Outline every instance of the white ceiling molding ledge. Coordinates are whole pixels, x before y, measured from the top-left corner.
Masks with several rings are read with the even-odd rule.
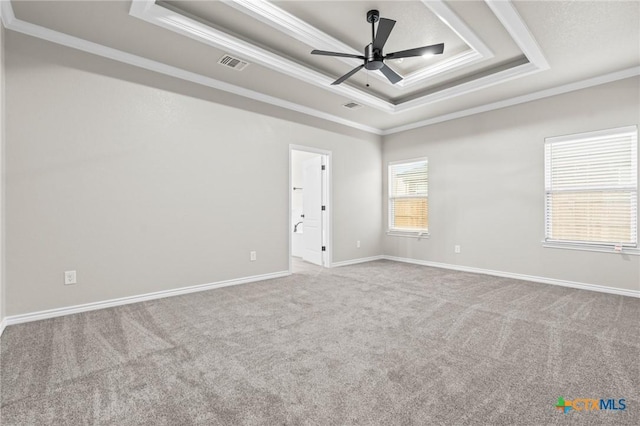
[[[3,0],[0,3],[0,16],[5,27],[7,29],[96,55],[173,77],[230,93],[318,118],[326,120],[377,135],[382,134],[382,130],[333,115],[308,107],[228,83],[156,61],[108,47],[17,19],[14,14],[11,2]],[[134,4],[143,2],[133,1]]]
[[[502,0],[485,0],[488,6],[500,21],[529,61],[534,64],[540,71],[549,69],[549,65],[541,50],[535,39],[511,2]]]
[[[456,119],[520,104],[545,98],[600,85],[632,77],[640,76],[640,66],[627,69],[564,85],[496,102],[464,110],[451,113],[405,125],[389,129],[383,131],[381,135],[389,135]]]
[[[245,0],[226,0],[225,4],[255,19],[260,21],[314,49],[328,50],[361,55],[362,51],[353,48],[267,1]],[[428,8],[461,39],[468,45],[470,49],[446,60],[403,76],[403,80],[391,86],[398,91],[421,82],[427,79],[437,75],[459,69],[494,57],[493,53],[482,41],[442,0],[423,0],[423,4]],[[361,61],[351,58],[335,57],[353,67],[359,65]],[[371,77],[387,82],[386,77],[379,73],[371,73]]]
[[[423,4],[427,7],[463,41],[470,47],[470,50],[461,53],[444,61],[406,75],[403,80],[397,83],[401,88],[408,87],[445,72],[449,72],[463,68],[493,58],[494,54],[475,32],[474,32],[442,1],[422,0]]]
[[[85,40],[24,21],[16,18],[10,1],[2,0],[0,4],[0,17],[7,29],[120,62],[243,97],[332,122],[377,135],[388,135],[425,126],[540,99],[640,75],[640,67],[635,67],[560,86],[475,107],[383,130],[353,121],[309,107],[278,98],[146,58]],[[509,69],[395,105],[374,97],[374,103],[384,103],[383,111],[394,114],[464,94],[547,69],[549,66],[537,43],[510,1],[486,0],[486,2],[530,62]],[[134,15],[147,15],[157,9],[168,10],[155,4],[154,0],[134,0],[131,6],[130,13]],[[324,84],[328,87],[332,79],[322,75]],[[354,100],[361,102],[360,96],[349,96]],[[361,91],[350,87],[351,93]],[[470,37],[461,32],[460,37]]]
[[[507,81],[534,73],[548,68],[548,64],[533,37],[510,1],[500,0],[484,0],[528,59],[529,63],[473,80],[461,85],[449,88],[397,104],[386,101],[354,87],[346,85],[331,85],[333,78],[323,74],[219,30],[156,4],[154,0],[137,0],[132,2],[129,15],[210,45],[230,52],[272,69],[329,91],[342,95],[362,104],[388,113],[395,114],[469,93]],[[457,34],[487,54],[492,52],[470,31],[463,30],[466,26],[456,22]],[[455,20],[457,16],[452,12],[448,15],[449,8],[443,3],[436,3],[434,13],[444,13],[449,20]],[[252,8],[251,15],[259,15],[261,11],[267,11],[273,15],[276,8]],[[262,17],[273,22],[276,18]],[[290,26],[287,31],[295,31]]]
[[[400,112],[420,107],[425,105],[487,88],[501,83],[549,69],[549,66],[535,39],[511,2],[507,0],[484,0],[502,24],[523,53],[529,62],[483,77],[421,97],[396,105],[395,112]]]
[[[354,100],[362,104],[387,112],[393,112],[394,105],[377,97],[347,85],[331,85],[334,79],[291,60],[195,20],[163,7],[156,5],[154,0],[133,1],[130,11],[130,15],[150,23],[214,47],[234,53],[253,63],[257,63],[266,67]],[[149,3],[149,5],[144,5],[140,3]]]

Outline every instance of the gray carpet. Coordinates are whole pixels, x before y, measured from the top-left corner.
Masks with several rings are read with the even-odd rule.
[[[640,424],[640,299],[386,261],[380,261],[328,270],[308,267],[289,277],[7,327],[1,339],[1,425],[79,424],[336,425],[532,424]],[[625,398],[627,410],[561,413],[554,406],[559,398]]]

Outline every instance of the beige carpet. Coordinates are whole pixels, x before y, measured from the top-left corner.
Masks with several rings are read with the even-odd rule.
[[[291,277],[203,292],[8,327],[1,339],[1,425],[77,424],[216,425],[302,425],[565,424],[640,424],[640,299],[500,278],[383,261],[332,269],[303,268]],[[558,398],[626,399],[625,411],[563,412],[555,408]]]

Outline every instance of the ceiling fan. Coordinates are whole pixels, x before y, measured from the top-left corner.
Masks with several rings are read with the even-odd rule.
[[[351,54],[318,50],[313,50],[310,54],[341,57],[355,58],[364,60],[363,64],[355,68],[332,83],[332,85],[336,85],[340,84],[363,68],[370,70],[380,70],[393,85],[402,80],[402,77],[395,72],[383,62],[386,59],[395,59],[422,56],[429,54],[442,54],[444,49],[443,43],[415,48],[391,53],[383,55],[383,48],[396,22],[396,21],[384,18],[379,18],[379,10],[371,10],[367,12],[367,22],[371,23],[372,29],[372,43],[366,46],[364,50],[364,56]],[[375,31],[375,22],[379,21],[377,33]]]

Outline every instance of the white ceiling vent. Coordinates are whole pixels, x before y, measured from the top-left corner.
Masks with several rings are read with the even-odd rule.
[[[237,58],[231,56],[227,54],[226,54],[217,62],[220,64],[225,66],[236,70],[239,71],[243,70],[245,67],[249,65],[248,63]]]
[[[343,104],[343,107],[350,109],[357,109],[362,107],[363,106],[355,102],[352,101],[345,104]]]

